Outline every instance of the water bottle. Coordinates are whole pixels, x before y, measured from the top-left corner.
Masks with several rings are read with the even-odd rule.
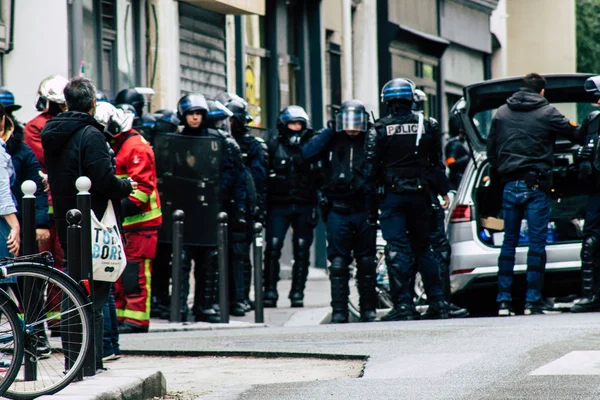
[[[526,220],[522,220],[521,225],[519,239],[519,244],[527,244],[529,243],[528,236],[528,225]]]
[[[552,243],[557,241],[557,237],[556,226],[555,222],[550,222],[548,225],[547,241],[548,243]]]

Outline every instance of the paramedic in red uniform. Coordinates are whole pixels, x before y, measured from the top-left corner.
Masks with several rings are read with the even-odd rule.
[[[116,175],[121,178],[128,177],[138,183],[138,189],[122,202],[123,227],[126,238],[125,252],[127,259],[127,267],[115,285],[115,299],[119,324],[119,333],[140,333],[148,331],[150,316],[152,262],[155,256],[159,229],[162,222],[162,216],[156,182],[156,174],[154,154],[148,142],[136,131],[132,129],[134,114],[114,107],[108,103],[98,103],[95,118],[106,127],[105,132],[116,157]]]

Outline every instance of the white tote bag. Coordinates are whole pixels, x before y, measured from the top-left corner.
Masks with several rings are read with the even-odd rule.
[[[98,220],[93,211],[91,211],[92,248],[93,276],[94,280],[100,281],[115,282],[120,276],[124,270],[127,263],[122,239],[118,228],[118,224],[113,205],[110,199],[107,207],[101,222]]]

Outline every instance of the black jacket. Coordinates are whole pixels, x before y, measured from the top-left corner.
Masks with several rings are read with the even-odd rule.
[[[76,199],[77,191],[75,182],[79,176],[87,176],[92,181],[91,194],[91,201],[92,209],[99,220],[103,217],[109,199],[113,199],[113,204],[118,217],[121,199],[128,197],[132,190],[130,181],[116,177],[106,139],[95,119],[87,113],[77,112],[64,112],[47,122],[42,133],[42,142],[55,213],[55,217],[60,243],[66,251],[66,215],[67,211],[76,207]]]
[[[42,179],[39,174],[41,167],[35,155],[29,146],[23,142],[23,127],[14,119],[15,127],[13,134],[7,143],[7,151],[11,157],[15,171],[16,178],[11,188],[13,195],[17,201],[17,216],[20,222],[22,222],[22,200],[24,195],[21,190],[21,184],[27,180],[31,180],[35,182],[37,187],[35,194],[36,200],[36,228],[41,229],[48,229],[50,226],[50,218],[48,212],[48,195],[44,191]]]
[[[530,171],[545,173],[551,171],[554,161],[554,146],[557,134],[576,144],[580,141],[576,123],[570,121],[554,107],[541,95],[531,90],[522,88],[506,101],[507,103],[499,108],[492,122],[487,144],[487,155],[492,167],[496,168],[501,178],[505,182],[522,179],[525,174]]]

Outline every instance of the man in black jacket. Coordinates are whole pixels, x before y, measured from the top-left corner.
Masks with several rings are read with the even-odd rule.
[[[499,108],[493,120],[488,138],[487,153],[490,164],[497,172],[503,185],[504,239],[498,262],[498,315],[505,316],[514,315],[511,304],[512,298],[511,294],[515,256],[515,250],[518,244],[521,222],[525,218],[528,224],[529,248],[527,258],[527,287],[525,315],[546,313],[548,309],[541,297],[543,275],[545,270],[546,256],[545,250],[550,211],[550,199],[549,194],[552,183],[552,169],[554,161],[554,146],[557,134],[573,142],[578,142],[577,124],[570,121],[544,98],[546,81],[542,76],[532,73],[525,77],[521,89],[508,99],[506,104]]]
[[[87,176],[91,181],[91,207],[97,217],[102,219],[109,200],[113,200],[113,206],[118,217],[121,200],[127,197],[137,187],[137,183],[124,179],[117,178],[103,129],[93,117],[96,104],[96,94],[95,87],[89,79],[82,77],[76,77],[69,82],[64,90],[68,110],[47,122],[42,133],[42,141],[55,212],[55,218],[60,243],[66,255],[67,226],[66,217],[67,211],[76,207],[77,190],[74,182],[81,176]],[[102,369],[103,324],[102,307],[108,301],[110,283],[106,282],[94,281],[95,301],[93,305],[96,328],[96,367]]]

